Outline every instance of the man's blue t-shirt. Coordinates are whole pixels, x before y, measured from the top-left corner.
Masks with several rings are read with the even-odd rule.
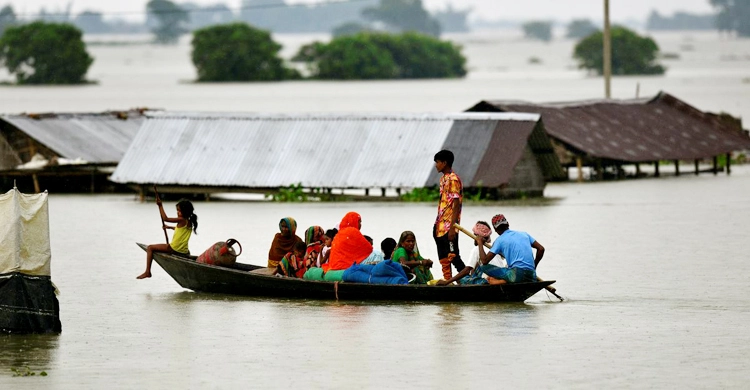
[[[490,251],[497,255],[501,255],[506,258],[509,268],[518,268],[535,271],[534,260],[531,244],[536,240],[525,232],[511,230],[507,230],[495,240]]]

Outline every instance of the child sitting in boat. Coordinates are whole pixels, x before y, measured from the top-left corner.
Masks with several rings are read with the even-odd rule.
[[[394,238],[388,237],[382,241],[381,244],[381,251],[383,252],[384,256],[384,260],[390,260],[397,245],[397,243]]]
[[[338,232],[338,229],[334,228],[326,231],[323,240],[323,247],[319,255],[317,266],[320,267],[328,262],[331,248],[332,242],[334,238]]]
[[[163,222],[175,223],[175,226],[171,226],[163,225],[163,229],[174,229],[172,243],[154,244],[148,246],[146,252],[147,255],[145,272],[138,276],[137,279],[151,278],[151,266],[154,252],[159,252],[185,255],[189,255],[188,242],[193,231],[197,234],[198,218],[194,212],[194,208],[191,202],[185,199],[180,200],[176,205],[177,217],[173,218],[167,216],[163,208],[161,200],[157,197],[156,202],[159,208]]]
[[[416,275],[415,284],[426,284],[434,278],[430,270],[433,263],[430,259],[424,259],[420,254],[416,242],[415,234],[410,231],[404,231],[401,235],[396,250],[394,251],[392,261],[409,268],[410,272]]]
[[[310,226],[305,233],[305,242],[306,246],[305,259],[305,268],[319,267],[318,262],[319,257],[322,250],[325,235],[321,226]]]
[[[304,263],[304,258],[307,247],[304,242],[297,242],[294,246],[293,251],[288,253],[280,260],[278,265],[274,271],[273,275],[292,277],[297,278],[302,278],[307,269]]]

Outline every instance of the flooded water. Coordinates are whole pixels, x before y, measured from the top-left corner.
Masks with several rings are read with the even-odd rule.
[[[99,85],[19,87],[0,86],[0,113],[122,110],[139,107],[179,110],[259,112],[404,112],[453,112],[462,111],[485,99],[524,100],[535,102],[564,101],[600,98],[605,94],[601,77],[588,77],[584,71],[578,70],[572,56],[575,41],[566,39],[557,39],[549,43],[524,40],[517,31],[500,31],[449,35],[445,37],[463,46],[470,72],[466,78],[453,80],[359,81],[305,81],[274,83],[191,83],[197,76],[191,61],[189,37],[185,37],[178,46],[133,45],[129,46],[88,46],[95,61],[87,76]],[[663,53],[677,54],[680,59],[662,61],[669,69],[665,76],[640,76],[614,77],[612,87],[613,98],[623,98],[644,97],[654,96],[660,91],[666,91],[701,109],[750,118],[750,39],[727,39],[714,32],[653,33]],[[302,44],[327,38],[326,36],[281,34],[274,37],[284,45],[281,55],[288,60]],[[112,41],[123,37],[90,37],[102,41]],[[542,64],[529,64],[531,57],[537,57]],[[144,36],[130,39],[145,41],[150,37]]]
[[[691,175],[622,182],[548,185],[545,203],[465,204],[463,218],[465,226],[502,211],[515,229],[528,231],[548,249],[538,271],[544,279],[555,279],[564,304],[542,292],[522,304],[383,303],[259,299],[195,293],[182,289],[155,264],[153,279],[138,282],[134,277],[143,271],[145,255],[134,242],[159,243],[163,238],[156,205],[138,203],[133,196],[50,195],[53,281],[59,286],[63,333],[58,336],[0,336],[0,389],[137,388],[402,388],[452,388],[513,386],[522,388],[743,387],[748,381],[750,295],[746,244],[749,215],[750,167],[738,166],[731,176]],[[573,41],[558,40],[548,44],[528,42],[513,34],[478,33],[452,36],[465,47],[471,72],[465,80],[195,84],[187,41],[176,47],[133,46],[89,48],[96,61],[89,75],[100,84],[74,87],[0,87],[2,112],[93,111],[147,107],[177,110],[289,112],[394,111],[460,111],[484,99],[563,100],[598,98],[603,94],[602,80],[579,72],[570,58]],[[436,258],[431,233],[435,204],[351,203],[291,204],[216,201],[195,203],[201,224],[190,244],[194,254],[229,236],[239,239],[245,250],[240,260],[262,265],[279,219],[290,214],[298,220],[301,231],[311,224],[333,227],[348,210],[363,214],[363,231],[378,241],[413,229],[425,257]],[[640,97],[664,90],[701,109],[750,117],[750,40],[726,40],[713,33],[656,34],[663,51],[678,53],[681,59],[664,62],[671,70],[663,77],[616,77],[613,84],[614,97],[631,98],[640,83]],[[281,36],[287,57],[312,37]],[[12,377],[11,368],[28,368],[38,376]],[[468,254],[472,242],[462,237],[461,250]],[[527,65],[531,56],[540,57],[542,65]]]
[[[527,388],[572,387],[580,388],[622,387],[743,387],[748,379],[747,357],[750,352],[750,290],[747,285],[750,268],[744,248],[750,214],[750,166],[735,167],[732,176],[692,175],[607,183],[548,185],[549,202],[465,204],[463,217],[464,225],[503,212],[513,228],[528,231],[548,249],[538,271],[543,278],[557,280],[558,292],[568,299],[561,304],[542,291],[523,304],[377,303],[245,298],[185,291],[155,264],[153,279],[138,281],[134,277],[144,270],[144,254],[134,242],[157,243],[163,241],[157,209],[153,203],[139,203],[131,196],[50,195],[54,283],[59,287],[63,333],[58,336],[0,336],[0,388],[287,388],[292,386],[336,388],[448,388],[476,386],[495,387],[500,379],[509,386]],[[293,215],[302,229],[314,223],[331,228],[346,211],[355,210],[363,215],[363,231],[378,242],[387,236],[397,237],[402,230],[414,230],[424,257],[436,258],[429,232],[436,207],[432,204],[358,203],[293,204],[215,201],[195,203],[200,225],[190,244],[195,253],[222,239],[236,237],[246,249],[240,260],[261,265],[280,216]],[[10,367],[28,367],[35,372],[46,371],[47,377],[11,377]],[[468,253],[472,242],[462,237],[461,250]]]

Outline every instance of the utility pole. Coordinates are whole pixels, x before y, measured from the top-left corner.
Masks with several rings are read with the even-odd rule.
[[[609,15],[609,0],[604,0],[604,15],[603,38],[603,73],[605,84],[605,98],[610,99],[611,97],[611,75],[612,71],[611,67],[612,63],[611,40],[611,33]]]

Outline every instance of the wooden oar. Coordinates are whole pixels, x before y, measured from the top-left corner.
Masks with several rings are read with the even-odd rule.
[[[167,245],[169,245],[169,239],[165,228],[165,222],[161,212],[161,207],[160,210],[160,216],[162,224],[162,227]],[[155,193],[155,197],[158,205],[158,202],[160,202],[160,198],[155,183],[153,187]]]
[[[476,241],[476,237],[474,234],[458,224],[454,224],[454,227],[468,236]],[[546,286],[545,289],[551,293],[561,301],[565,300],[556,293],[556,288],[550,286]],[[485,241],[484,246],[488,249],[492,247]],[[537,281],[542,282],[545,281],[537,276]]]

